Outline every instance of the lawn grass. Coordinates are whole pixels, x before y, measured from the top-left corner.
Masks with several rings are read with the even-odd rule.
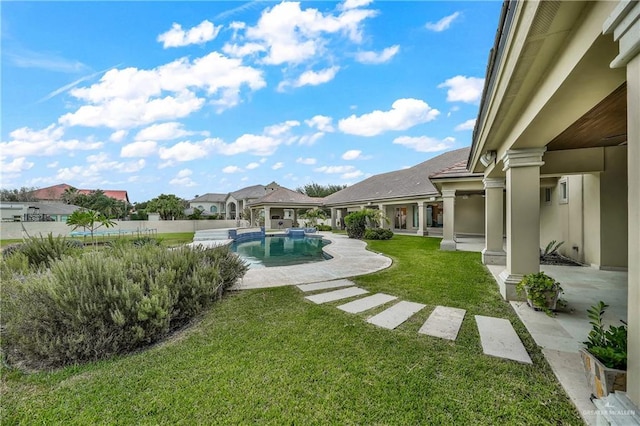
[[[580,418],[562,390],[540,352],[507,303],[501,300],[493,283],[482,266],[479,253],[438,252],[438,240],[396,235],[392,240],[370,242],[370,249],[393,256],[394,266],[382,272],[354,279],[369,291],[382,291],[429,306],[393,332],[364,322],[365,315],[351,315],[334,308],[338,304],[316,305],[304,300],[301,292],[294,287],[244,291],[228,294],[194,325],[166,342],[144,352],[107,361],[50,372],[28,374],[9,369],[2,372],[2,424],[135,424],[438,424],[581,424]],[[473,315],[478,314],[509,318],[531,354],[534,365],[524,365],[483,355]],[[455,343],[417,334],[417,329],[437,304],[468,309],[458,338]]]

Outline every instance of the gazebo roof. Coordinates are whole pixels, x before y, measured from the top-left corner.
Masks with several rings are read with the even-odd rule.
[[[266,195],[250,203],[249,202],[249,207],[255,207],[267,205],[286,207],[318,207],[322,205],[324,201],[324,198],[310,197],[304,194],[282,187],[277,188]]]

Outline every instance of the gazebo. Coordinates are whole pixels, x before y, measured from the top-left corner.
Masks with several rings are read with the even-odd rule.
[[[265,230],[291,228],[297,221],[297,209],[307,209],[318,208],[323,205],[324,198],[310,197],[304,194],[282,187],[278,187],[262,197],[248,204],[251,211],[251,225],[255,224],[255,220],[261,209],[263,211],[265,220]]]

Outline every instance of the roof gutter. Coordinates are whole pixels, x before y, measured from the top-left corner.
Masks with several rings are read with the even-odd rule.
[[[494,42],[494,47],[490,50],[488,63],[485,78],[485,82],[477,119],[474,128],[471,147],[467,163],[467,169],[472,170],[471,164],[476,154],[479,143],[479,131],[486,118],[488,103],[488,99],[493,91],[495,86],[497,75],[497,71],[496,64],[500,63],[503,55],[507,37],[511,28],[518,0],[504,0],[501,12],[498,28]]]

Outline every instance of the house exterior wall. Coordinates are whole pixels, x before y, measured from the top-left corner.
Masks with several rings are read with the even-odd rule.
[[[454,232],[458,234],[484,235],[485,214],[484,199],[480,194],[468,195],[468,198],[458,196],[456,197],[455,216],[455,227]]]
[[[225,202],[190,202],[189,207],[192,208],[201,208],[205,211],[209,213],[225,213]],[[214,206],[216,210],[212,212],[211,207]]]
[[[627,147],[609,147],[605,149],[605,172],[601,174],[600,181],[601,185],[601,265],[605,267],[618,268],[625,268],[628,264],[628,221],[627,198]]]

